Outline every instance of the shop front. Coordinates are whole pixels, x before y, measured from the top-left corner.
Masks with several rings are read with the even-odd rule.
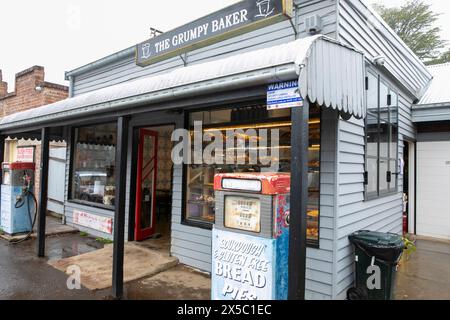
[[[71,153],[69,184],[67,206],[74,207],[70,214],[66,214],[66,221],[89,233],[93,233],[99,236],[112,239],[113,214],[115,206],[117,177],[116,172],[117,122],[112,122],[72,127]],[[171,136],[175,126],[167,123],[166,125],[134,126],[131,135],[133,149],[132,153],[133,163],[130,162],[130,169],[133,173],[133,192],[127,190],[128,195],[133,194],[133,198],[129,198],[128,202],[133,204],[129,216],[129,222],[130,227],[128,236],[130,240],[142,241],[150,238],[163,237],[168,241],[167,250],[169,249],[172,193],[172,178],[173,164],[171,158],[171,151],[172,147]]]
[[[118,219],[123,219],[123,233],[128,241],[142,241],[148,239],[163,239],[163,248],[179,258],[181,262],[206,271],[211,271],[211,230],[217,218],[214,188],[214,176],[222,173],[289,173],[299,179],[293,181],[291,190],[298,190],[298,203],[304,206],[306,241],[302,241],[303,249],[307,246],[320,252],[321,189],[324,184],[321,174],[321,160],[328,155],[321,145],[328,144],[334,133],[326,127],[334,126],[339,113],[364,117],[363,96],[355,89],[351,104],[342,105],[342,99],[330,96],[338,110],[333,110],[331,100],[326,101],[313,87],[310,77],[322,65],[311,54],[320,47],[325,58],[338,52],[360,64],[347,77],[354,80],[348,85],[363,88],[363,55],[358,51],[342,47],[333,41],[323,37],[312,37],[277,47],[265,49],[201,65],[189,67],[160,76],[104,89],[83,97],[85,108],[76,119],[68,116],[80,107],[79,98],[74,97],[57,106],[60,111],[51,115],[50,125],[64,125],[65,138],[70,146],[68,153],[67,197],[65,203],[66,223],[97,236],[113,239],[121,252],[117,234],[120,223]],[[221,74],[213,75],[205,86],[198,86],[199,81],[194,81],[198,94],[187,93],[185,99],[173,98],[166,102],[159,99],[159,94],[148,94],[166,78],[176,82],[178,77],[200,77],[204,84],[205,77],[212,76],[210,71]],[[296,86],[295,95],[308,97],[308,91],[314,92],[315,99],[302,99],[302,105],[294,108],[270,107],[268,100],[270,86],[294,82]],[[134,108],[108,110],[113,102],[97,100],[120,91],[126,92],[118,101],[134,104]],[[15,124],[36,121],[47,116],[48,106],[41,109],[42,114],[31,120],[24,113],[13,120]],[[301,128],[306,128],[303,162],[292,162],[301,155],[299,144]],[[127,92],[136,88],[146,91],[143,97],[151,99],[135,105],[136,93]],[[105,112],[99,117],[97,112],[89,108],[104,108]],[[222,82],[227,76],[233,79],[227,85]],[[334,75],[344,72],[342,64]],[[212,94],[218,87],[220,83],[220,93]],[[3,125],[8,127],[8,119],[3,119]],[[234,80],[246,69],[241,79]],[[176,161],[177,155],[181,155],[182,162]],[[296,225],[302,223],[298,214]],[[114,120],[114,115],[119,116],[120,121]],[[354,90],[343,86],[347,92]],[[324,77],[318,81],[330,80]],[[296,65],[300,60],[301,69]],[[303,192],[305,201],[300,199]],[[291,210],[296,210],[294,202]]]
[[[72,97],[64,101],[1,119],[0,135],[38,135],[44,143],[55,136],[68,142],[64,212],[66,223],[96,236],[114,240],[113,291],[118,296],[122,295],[123,241],[150,241],[179,259],[182,264],[213,273],[213,226],[220,220],[213,179],[219,174],[290,174],[289,262],[285,267],[289,274],[289,298],[342,299],[353,282],[353,252],[347,236],[358,229],[399,232],[402,211],[401,192],[402,174],[397,170],[404,138],[412,135],[406,111],[424,84],[415,78],[409,82],[394,74],[403,73],[376,64],[365,48],[346,40],[344,34],[336,36],[338,28],[323,17],[322,34],[311,35],[313,28],[305,30],[305,21],[326,9],[337,16],[345,10],[332,1],[295,2],[278,1],[273,10],[264,11],[260,1],[242,1],[237,4],[94,63],[66,73],[71,85]],[[233,18],[233,12],[237,12],[235,24],[226,25],[215,35],[207,32],[221,16]],[[290,97],[274,103],[273,96],[281,95],[288,88]],[[409,66],[422,75],[422,65],[417,60]]]
[[[192,111],[187,114],[188,126],[192,137],[198,132],[208,140],[219,141],[224,144],[222,148],[217,148],[214,153],[214,159],[207,159],[198,164],[190,164],[186,165],[183,187],[184,211],[184,220],[186,224],[203,226],[209,229],[216,219],[215,214],[216,206],[214,192],[214,178],[217,174],[226,173],[259,173],[263,172],[280,173],[291,173],[291,109],[283,109],[267,110],[266,100],[262,100],[258,103],[224,108],[216,108],[199,111]],[[319,220],[320,176],[320,156],[321,108],[315,105],[310,108],[308,159],[308,242],[318,245]],[[202,128],[195,128],[195,122],[202,123]],[[202,152],[207,151],[208,146],[206,142]],[[256,161],[252,161],[252,155]],[[221,149],[222,153],[216,151]]]
[[[181,145],[175,130],[182,128],[189,134],[192,161],[181,164],[182,172],[179,182],[181,190],[174,201],[181,209],[181,225],[210,230],[215,221],[214,175],[221,173],[257,173],[262,172],[291,173],[291,145],[292,117],[290,108],[268,110],[266,97],[262,98],[209,107],[188,109],[182,114],[172,113],[168,116],[161,112],[148,113],[144,117],[140,114],[130,118],[129,138],[131,145],[127,169],[127,209],[127,239],[138,241],[162,237],[167,240],[166,249],[170,250],[172,211],[173,203],[174,167],[172,152],[177,144]],[[115,208],[117,128],[117,122],[104,122],[71,127],[71,147],[69,184],[66,208],[66,221],[84,231],[103,237],[112,239],[113,212]],[[321,121],[322,108],[313,103],[310,109],[309,119],[308,164],[308,243],[312,246],[318,246],[319,240]],[[194,143],[199,136],[201,140],[200,159],[196,160]],[[213,147],[213,159],[206,157],[206,152]],[[144,123],[154,116],[162,120]],[[175,230],[175,236],[180,237],[179,231]],[[167,124],[175,119],[179,119],[172,124]],[[264,86],[259,90],[264,93]]]

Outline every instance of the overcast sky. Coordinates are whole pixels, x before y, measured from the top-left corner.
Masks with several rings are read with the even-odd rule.
[[[138,43],[148,38],[150,26],[165,31],[169,30],[238,1],[239,0],[172,0],[168,1],[130,0],[2,0],[0,6],[0,67],[3,71],[3,77],[9,84],[10,92],[14,89],[14,74],[33,65],[41,65],[45,67],[47,81],[66,84],[63,73]],[[442,36],[450,41],[450,0],[428,0],[433,6],[434,11],[443,13],[439,23],[443,30]],[[377,0],[388,6],[403,4],[406,0]],[[370,4],[377,1],[367,0]]]

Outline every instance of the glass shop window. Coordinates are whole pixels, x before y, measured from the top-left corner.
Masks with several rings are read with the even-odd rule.
[[[211,141],[215,141],[215,137],[222,136],[223,150],[221,154],[214,153],[214,159],[206,163],[187,165],[186,174],[184,222],[189,223],[212,224],[215,220],[215,204],[213,183],[215,174],[219,173],[242,172],[290,172],[291,156],[291,122],[289,109],[268,111],[265,105],[239,108],[217,109],[190,113],[188,121],[191,135],[191,141],[194,141],[195,121],[202,121],[202,135],[211,136]],[[311,106],[310,123],[309,169],[308,234],[308,240],[318,242],[319,236],[319,209],[320,187],[320,108]],[[227,147],[227,140],[231,137],[226,133],[230,131],[238,132],[234,138],[234,147]],[[258,155],[256,164],[253,160],[256,153],[262,150],[264,156]],[[271,131],[276,128],[279,132],[278,137],[272,137]],[[259,143],[260,139],[267,139],[264,148]],[[203,151],[207,146],[211,142],[203,142]],[[269,160],[276,158],[276,167]],[[277,139],[279,143],[272,143],[272,138]],[[265,129],[267,133],[266,138],[262,133]],[[194,152],[194,147],[192,143],[192,155]]]
[[[87,126],[75,128],[73,141],[74,145],[72,159],[72,172],[71,199],[77,201],[109,208],[114,208],[115,192],[115,162],[117,127],[115,123]]]
[[[397,163],[398,161],[398,94],[394,91],[383,81],[377,76],[368,71],[367,78],[367,108],[368,112],[366,120],[366,162],[365,183],[366,199],[372,199],[384,195],[395,193],[397,191],[398,171]]]

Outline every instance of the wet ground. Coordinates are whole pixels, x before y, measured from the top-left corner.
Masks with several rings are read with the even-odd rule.
[[[68,290],[66,283],[67,281],[67,275],[55,269],[46,263],[48,259],[59,259],[96,250],[99,245],[94,239],[86,237],[81,237],[77,234],[67,234],[47,238],[47,258],[38,259],[35,252],[36,246],[36,241],[32,239],[17,245],[11,244],[4,240],[0,240],[0,299],[104,299],[109,295],[109,291],[103,292],[93,292],[86,289],[76,290]]]
[[[402,260],[397,276],[396,299],[403,300],[450,300],[450,242],[430,240],[416,240],[417,251],[412,254],[409,260]]]
[[[85,288],[78,290],[68,290],[66,283],[69,276],[47,264],[47,260],[56,260],[93,251],[104,246],[93,238],[81,236],[77,233],[47,237],[46,244],[46,258],[37,258],[35,253],[36,243],[34,238],[21,244],[13,245],[0,238],[0,299],[4,300],[27,299],[52,299],[61,300],[70,299],[74,300],[81,299],[95,300],[112,299],[110,289],[91,291]],[[164,299],[210,299],[210,280],[208,276],[180,265],[152,277],[126,283],[124,287],[124,299],[133,299],[140,300],[153,299],[157,300]]]
[[[210,277],[202,274],[203,273],[196,272],[189,268],[182,265],[180,265],[152,277],[133,282],[126,286],[126,295],[128,299],[139,300],[139,299],[150,300],[210,300]]]
[[[67,275],[47,264],[48,259],[55,260],[89,252],[104,247],[101,243],[90,237],[82,237],[77,233],[48,237],[46,244],[47,258],[37,258],[35,253],[36,241],[32,239],[18,245],[9,244],[6,240],[0,239],[0,300],[27,299],[87,299],[91,300],[112,299],[110,289],[91,291],[85,288],[78,290],[69,290],[66,285]],[[397,274],[396,299],[450,299],[450,242],[445,242],[426,240],[417,240],[417,252],[414,252],[409,260],[403,260]],[[181,265],[179,265],[155,276],[126,283],[124,287],[124,298],[140,300],[152,299],[156,300],[165,299],[191,300],[200,299],[204,300],[210,298],[210,280],[209,276]],[[153,248],[161,246],[161,240],[153,243],[143,243],[144,246]]]

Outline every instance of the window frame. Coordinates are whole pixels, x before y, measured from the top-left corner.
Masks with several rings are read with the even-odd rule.
[[[377,126],[378,130],[377,135],[377,178],[377,190],[374,192],[367,192],[368,180],[368,159],[375,159],[375,156],[369,156],[367,152],[368,140],[368,117],[365,118],[364,123],[364,129],[365,135],[364,140],[365,144],[364,165],[364,200],[368,201],[393,195],[398,193],[398,188],[399,180],[398,176],[399,146],[400,139],[399,130],[399,92],[395,89],[379,74],[367,68],[366,71],[366,79],[368,79],[369,73],[377,79],[377,114]],[[388,116],[386,120],[381,117],[381,111],[380,109],[382,104],[381,99],[381,84],[384,84],[387,88],[387,94],[391,96],[391,103],[388,105],[386,100],[386,104],[388,107]],[[386,122],[388,133],[387,152],[387,156],[381,156],[381,126],[382,122]],[[397,145],[395,157],[391,157],[393,134],[392,136],[393,128],[396,128],[396,145]],[[391,121],[391,107],[396,107],[396,123]],[[387,182],[387,172],[390,172],[391,180],[395,178],[395,186],[391,187],[389,182]],[[387,171],[384,173],[381,172],[381,161],[387,161]],[[366,102],[368,108],[368,92],[370,88],[368,88],[369,81],[366,80],[366,86],[365,90]],[[381,179],[386,179],[387,188],[382,190],[380,189]],[[397,98],[394,105],[393,102],[391,93],[395,93]],[[395,161],[395,167],[391,168],[391,161]]]
[[[181,220],[181,224],[186,226],[195,227],[208,230],[212,230],[213,226],[215,222],[210,222],[190,219],[186,217],[187,211],[187,190],[188,164],[183,163],[182,168],[182,197]],[[184,111],[184,127],[186,130],[190,130],[190,123],[189,114],[197,112],[205,112],[214,110],[227,109],[236,109],[243,108],[247,106],[260,105],[265,105],[267,101],[263,100],[256,100],[254,101],[238,103],[234,105],[224,105],[215,107],[201,108],[194,108]],[[217,125],[221,126],[232,125],[239,125],[244,124],[249,122],[241,121],[234,121],[236,122],[229,121],[231,122],[216,123],[218,124],[204,126],[204,128],[213,127]],[[279,121],[286,121],[292,119],[289,117],[281,117],[277,118],[273,118],[266,122],[264,121],[261,123],[269,123]]]
[[[111,206],[99,203],[96,203],[72,198],[73,184],[73,176],[75,149],[75,140],[76,138],[75,133],[78,128],[88,127],[109,124],[113,124],[117,125],[117,121],[111,120],[113,121],[105,121],[86,124],[71,126],[70,131],[70,138],[69,136],[70,146],[69,169],[67,195],[67,202],[73,204],[80,205],[92,208],[100,209],[108,211],[114,211],[116,206]]]
[[[182,203],[181,212],[181,225],[199,228],[207,230],[212,230],[215,222],[209,222],[190,219],[186,218],[187,210],[187,204],[186,200],[187,196],[187,188],[188,164],[183,163],[182,168],[182,194],[181,199]],[[258,100],[247,103],[241,103],[231,106],[227,105],[225,106],[205,108],[193,108],[185,111],[183,123],[186,130],[190,130],[190,122],[189,115],[192,113],[217,109],[240,108],[253,105],[266,105],[266,100]],[[318,235],[317,240],[307,239],[306,244],[308,248],[320,249],[320,244],[321,210],[321,188],[322,166],[322,143],[319,156],[319,197],[318,206],[319,210],[318,223]],[[268,121],[263,121],[260,123],[268,123],[280,121],[290,121],[292,117],[279,117],[277,118],[273,118]],[[323,125],[323,114],[322,109],[319,105],[320,113],[319,117],[320,119],[320,143],[322,141]],[[211,126],[212,128],[216,125],[222,126],[231,125],[238,125],[247,123],[249,122],[226,122],[222,123],[218,123]],[[204,126],[204,128],[208,127],[209,126]]]
[[[400,146],[400,142],[399,109],[400,109],[399,102],[399,92],[391,87],[389,87],[389,94],[391,97],[391,103],[389,106],[389,125],[390,131],[389,154],[389,170],[391,173],[391,180],[395,175],[395,184],[394,189],[389,191],[394,194],[399,192],[398,188],[399,186],[399,176],[400,172],[398,172],[399,166],[399,157],[400,153],[399,150]],[[391,157],[390,153],[392,149],[392,128],[396,127],[396,153],[395,157]],[[393,106],[392,101],[392,94],[390,93],[395,93],[397,98],[395,106],[396,110],[396,123],[391,120],[391,107]],[[394,168],[390,168],[390,161],[395,161]]]

